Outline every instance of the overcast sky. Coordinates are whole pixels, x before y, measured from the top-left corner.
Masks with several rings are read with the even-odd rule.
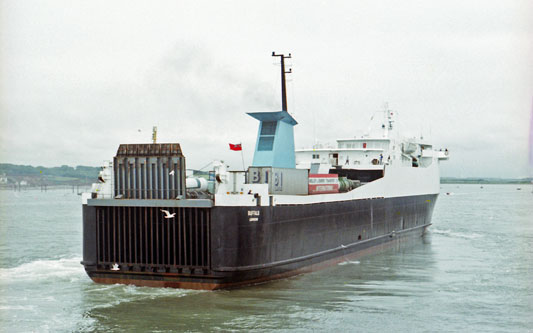
[[[200,168],[214,159],[224,159],[235,169],[241,165],[241,154],[229,151],[228,143],[243,142],[245,162],[251,163],[258,122],[244,113],[252,111],[276,111],[281,109],[279,67],[270,52],[292,53],[288,108],[299,123],[295,128],[296,148],[312,145],[315,139],[325,142],[361,134],[373,113],[386,102],[401,118],[401,126],[407,133],[428,136],[436,147],[447,147],[452,152],[450,161],[442,163],[442,176],[527,177],[533,172],[528,160],[530,122],[533,104],[533,3],[529,1],[285,1],[145,1],[3,1],[0,6],[0,162],[46,166],[73,165],[98,165],[114,156],[119,143],[150,143],[152,126],[158,126],[158,142],[180,142],[190,168]]]

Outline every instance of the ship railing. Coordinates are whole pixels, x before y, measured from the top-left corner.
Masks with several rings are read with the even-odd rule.
[[[115,199],[181,199],[185,197],[180,194],[179,190],[175,188],[159,188],[155,189],[151,188],[142,188],[137,187],[133,188],[122,188],[120,193],[115,193],[114,196]]]

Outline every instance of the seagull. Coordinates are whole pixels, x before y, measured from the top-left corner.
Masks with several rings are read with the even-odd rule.
[[[174,170],[170,171],[169,175],[173,176],[174,174]]]
[[[170,212],[166,210],[161,209],[161,211],[165,213],[166,214],[165,218],[167,219],[171,218],[175,218],[174,217],[176,213],[174,213],[170,214]]]
[[[120,270],[119,266],[116,262],[111,268],[112,271],[116,271]]]

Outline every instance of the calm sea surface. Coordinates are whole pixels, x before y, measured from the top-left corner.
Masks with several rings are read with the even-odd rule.
[[[455,331],[494,332],[533,332],[533,194],[531,185],[446,185],[442,185],[429,234],[418,241],[317,272],[237,290],[213,292],[96,284],[87,277],[81,265],[81,210],[80,197],[66,190],[13,192],[0,190],[0,332],[72,332],[99,331],[103,332],[146,331],[166,332],[229,331],[248,332],[295,331],[300,332],[319,331],[352,332],[356,331],[413,332]]]

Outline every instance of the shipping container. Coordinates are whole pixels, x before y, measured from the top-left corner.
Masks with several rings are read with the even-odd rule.
[[[303,169],[282,168],[268,167],[249,167],[248,172],[248,183],[253,184],[269,184],[269,194],[300,195],[308,195],[308,183],[309,169]]]
[[[337,174],[309,174],[309,194],[318,194],[335,193],[339,193],[339,180]]]

